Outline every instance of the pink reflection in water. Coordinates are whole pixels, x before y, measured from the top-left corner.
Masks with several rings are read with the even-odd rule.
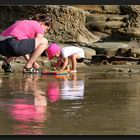
[[[35,121],[39,121],[39,122],[44,120],[45,119],[44,114],[45,116],[45,109],[47,109],[43,107],[45,106],[39,106],[36,108],[35,106],[26,104],[15,104],[17,105],[13,105],[11,112],[12,117],[17,120],[27,122]]]
[[[49,84],[48,82],[47,89],[47,93],[48,97],[47,95],[48,99],[52,102],[55,102],[59,100],[60,96],[59,84],[56,82],[50,82]]]
[[[17,121],[21,122],[17,124],[15,129],[17,129],[16,132],[16,134],[36,134],[34,135],[40,134],[44,134],[43,130],[41,129],[45,127],[44,125],[47,119],[46,116],[47,116],[46,113],[46,106],[42,105],[36,105],[23,103],[23,101],[21,102],[18,101],[20,100],[15,100],[15,104],[11,106],[11,110],[10,113],[11,117]]]

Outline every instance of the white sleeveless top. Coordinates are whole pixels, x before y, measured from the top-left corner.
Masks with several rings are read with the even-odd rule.
[[[85,54],[83,49],[79,47],[75,46],[70,46],[62,48],[61,54],[62,52],[62,57],[65,58],[70,56],[74,54],[78,54],[80,57],[81,58],[85,58]]]

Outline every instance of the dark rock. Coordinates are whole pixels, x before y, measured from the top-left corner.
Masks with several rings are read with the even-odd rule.
[[[127,62],[133,62],[130,64],[134,64],[135,61],[135,64],[139,64],[140,62],[140,58],[127,57],[121,56],[111,56],[111,57],[106,55],[98,54],[100,55],[96,55],[92,56],[91,63],[94,64],[106,64],[104,65],[109,64],[127,64]]]

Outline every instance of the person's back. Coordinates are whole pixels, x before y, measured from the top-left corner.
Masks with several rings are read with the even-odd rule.
[[[23,39],[35,38],[36,34],[37,33],[44,34],[44,30],[43,30],[38,22],[39,21],[31,20],[22,20],[18,21],[12,25],[0,34],[3,36],[11,36],[16,38],[20,40]]]
[[[74,54],[78,54],[81,58],[85,58],[84,50],[81,48],[74,46],[68,46],[70,47],[66,47],[62,48],[61,53],[62,53],[62,57],[65,58],[70,56]]]

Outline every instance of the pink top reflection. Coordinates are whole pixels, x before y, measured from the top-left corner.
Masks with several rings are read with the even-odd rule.
[[[48,82],[47,89],[47,93],[48,97],[51,102],[55,102],[59,100],[60,96],[60,92],[58,83],[56,82],[50,82],[49,84]]]
[[[19,121],[30,122],[32,121],[37,122],[43,122],[46,117],[45,118],[46,107],[42,106],[37,106],[37,109],[36,106],[27,104],[15,104],[17,105],[13,105],[11,112],[12,117],[15,119]]]

